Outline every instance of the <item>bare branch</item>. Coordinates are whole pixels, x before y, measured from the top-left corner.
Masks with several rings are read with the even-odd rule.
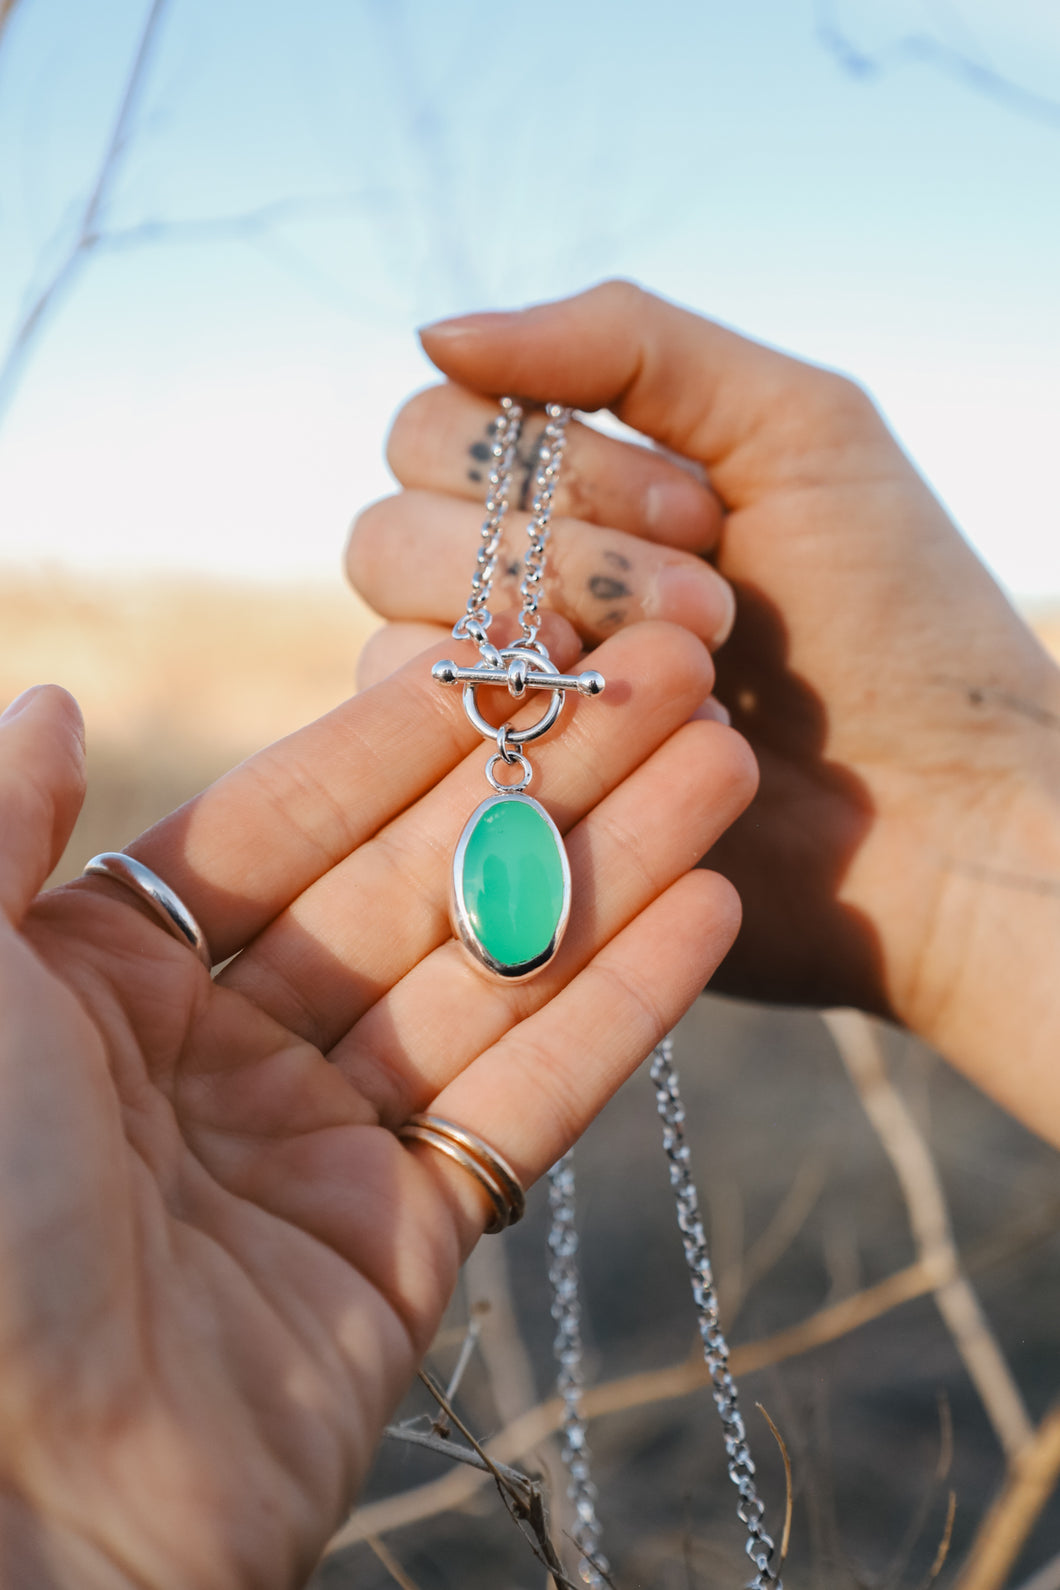
[[[1018,113],[1060,128],[1060,101],[1022,86],[968,52],[926,32],[907,32],[885,51],[870,53],[860,48],[845,31],[837,18],[834,0],[817,0],[817,34],[843,69],[855,77],[873,77],[908,62],[922,62],[939,69],[972,89]]]
[[[382,1540],[375,1537],[368,1537],[366,1543],[386,1569],[393,1581],[403,1590],[418,1590],[416,1584],[408,1575],[394,1557]]]
[[[936,1278],[919,1262],[854,1296],[824,1309],[795,1325],[756,1342],[733,1347],[729,1365],[735,1376],[742,1376],[833,1341],[912,1299],[931,1293]],[[465,1467],[430,1483],[369,1504],[358,1511],[329,1542],[329,1554],[375,1533],[380,1535],[441,1512],[466,1505],[487,1477]],[[684,1360],[674,1365],[617,1379],[587,1390],[583,1407],[588,1420],[678,1398],[710,1383],[703,1361]],[[513,1462],[561,1428],[564,1407],[557,1397],[526,1412],[487,1443],[492,1462]]]
[[[856,1010],[824,1011],[822,1018],[853,1081],[866,1113],[892,1165],[905,1201],[919,1260],[935,1277],[934,1294],[940,1311],[1003,1448],[1010,1459],[1032,1440],[1035,1431],[1017,1384],[972,1287],[961,1267],[942,1186],[931,1153],[906,1103],[889,1078],[875,1031],[868,1018]]]
[[[519,1476],[522,1485],[512,1485],[506,1476],[511,1470],[502,1470],[459,1417],[442,1391],[424,1371],[420,1369],[418,1376],[448,1418],[458,1429],[484,1463],[509,1513],[530,1545],[535,1555],[549,1570],[559,1590],[578,1590],[577,1585],[567,1576],[550,1537],[543,1493],[540,1484]]]
[[[479,1343],[481,1326],[481,1318],[479,1313],[473,1310],[467,1325],[456,1362],[445,1390],[446,1399],[451,1400],[456,1396],[474,1352]]]
[[[779,1577],[788,1553],[793,1513],[793,1489],[792,1466],[787,1446],[777,1426],[768,1411],[762,1403],[756,1402],[755,1406],[766,1421],[780,1451],[785,1470],[786,1502],[785,1516],[774,1573]]]
[[[932,1565],[920,1590],[929,1590],[940,1574],[949,1554],[956,1511],[957,1501],[956,1493],[951,1487],[947,1496],[947,1511],[941,1538]]]
[[[1060,1476],[1060,1406],[1059,1402],[1048,1412],[1035,1432],[1032,1441],[1013,1458],[1005,1484],[980,1526],[956,1590],[1000,1590]]]
[[[443,1437],[432,1431],[420,1431],[409,1425],[386,1426],[383,1432],[384,1437],[432,1451],[445,1458],[466,1464],[486,1474],[499,1475],[523,1495],[527,1507],[533,1481],[526,1475],[493,1459],[488,1459],[474,1447],[466,1447]]]
[[[466,1295],[483,1309],[479,1347],[500,1426],[508,1426],[534,1406],[537,1394],[531,1356],[522,1335],[512,1295],[505,1242],[487,1243],[479,1243],[464,1266]],[[557,1537],[568,1537],[574,1525],[574,1511],[566,1492],[565,1476],[557,1442],[550,1435],[529,1453],[534,1467],[547,1476],[553,1519],[553,1530]]]
[[[907,1570],[914,1551],[922,1536],[934,1506],[940,1485],[948,1478],[952,1464],[954,1451],[952,1410],[946,1392],[938,1392],[939,1450],[931,1483],[924,1488],[901,1543],[888,1567],[882,1590],[895,1590],[906,1581]],[[952,1512],[956,1506],[955,1500],[948,1507],[948,1522],[943,1532],[947,1553],[949,1537],[952,1531]],[[938,1559],[941,1545],[936,1554],[937,1569],[933,1568],[926,1583],[919,1590],[927,1590],[942,1567]]]
[[[28,305],[0,361],[0,417],[9,405],[32,346],[49,314],[53,312],[100,240],[99,225],[107,200],[119,172],[161,24],[169,0],[152,0],[120,99],[111,132],[93,182],[81,212],[71,244],[53,272]]]
[[[790,1186],[778,1204],[765,1228],[743,1255],[742,1261],[727,1280],[725,1297],[730,1325],[753,1286],[776,1265],[795,1240],[816,1204],[826,1183],[828,1166],[825,1156],[813,1155],[801,1162]]]
[[[530,1355],[521,1334],[511,1291],[505,1243],[478,1243],[464,1266],[465,1287],[473,1309],[480,1311],[479,1345],[500,1423],[510,1423],[535,1402],[535,1381]]]

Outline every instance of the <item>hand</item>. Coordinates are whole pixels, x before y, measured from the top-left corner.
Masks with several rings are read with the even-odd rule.
[[[420,645],[454,605],[450,582],[469,566],[480,512],[479,454],[495,407],[483,394],[511,390],[532,401],[559,400],[588,411],[603,407],[705,471],[698,479],[667,457],[573,426],[556,502],[554,601],[590,643],[647,612],[685,622],[712,644],[725,634],[718,574],[736,591],[738,620],[718,659],[717,693],[759,759],[762,786],[754,806],[710,854],[744,899],[744,929],[714,984],[763,1000],[857,1005],[894,1016],[935,1044],[1037,1129],[1060,1136],[1059,1013],[1047,946],[1055,941],[1060,869],[1056,799],[1060,712],[1057,671],[898,448],[868,398],[852,383],[756,344],[620,282],[522,313],[473,316],[427,329],[423,346],[454,383],[418,395],[398,417],[390,444],[391,465],[407,492],[367,510],[350,543],[350,574],[367,599],[390,619],[417,620]],[[386,664],[401,656],[401,630],[378,642]]]
[[[483,790],[484,748],[451,696],[433,686],[430,655],[236,770],[129,847],[185,899],[225,968],[212,982],[193,954],[163,931],[122,886],[93,877],[33,898],[67,842],[84,787],[80,719],[71,698],[51,686],[26,693],[0,722],[0,1433],[0,1524],[5,1585],[266,1590],[300,1584],[350,1505],[382,1428],[434,1333],[461,1263],[489,1214],[475,1181],[429,1148],[402,1144],[392,1129],[428,1105],[488,1139],[528,1185],[561,1153],[695,995],[734,936],[739,907],[728,883],[686,868],[749,799],[755,775],[747,749],[728,728],[685,721],[713,682],[707,652],[681,629],[659,626],[614,637],[601,654],[611,688],[601,701],[574,707],[535,757],[536,783],[568,838],[575,893],[571,925],[557,959],[536,981],[512,988],[489,983],[450,937],[445,904],[451,847]],[[579,650],[568,627],[551,621],[553,653],[567,665]]]

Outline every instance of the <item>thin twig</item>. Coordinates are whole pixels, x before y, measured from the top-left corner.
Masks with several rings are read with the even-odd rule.
[[[468,1321],[457,1360],[445,1390],[445,1397],[451,1401],[457,1394],[473,1354],[479,1343],[481,1324],[480,1314],[473,1310]]]
[[[748,1248],[736,1274],[729,1279],[726,1297],[729,1325],[754,1285],[776,1265],[798,1235],[816,1204],[826,1183],[828,1167],[824,1156],[814,1155],[801,1162],[791,1183],[763,1231]]]
[[[954,1448],[952,1411],[947,1395],[942,1390],[938,1395],[939,1449],[931,1482],[924,1488],[900,1544],[890,1563],[881,1590],[896,1590],[905,1580],[908,1565],[928,1523],[941,1485],[948,1477],[952,1464]]]
[[[911,1301],[932,1293],[938,1281],[934,1270],[920,1260],[854,1295],[827,1306],[794,1325],[759,1340],[734,1346],[729,1364],[734,1375],[741,1376],[785,1361],[839,1339]],[[351,1518],[329,1543],[328,1554],[365,1538],[369,1533],[383,1534],[468,1503],[485,1480],[486,1475],[464,1465],[433,1481],[366,1505]],[[670,1366],[617,1379],[587,1390],[583,1407],[588,1420],[686,1396],[707,1384],[707,1375],[701,1359],[694,1363],[686,1359]],[[517,1461],[561,1428],[562,1402],[554,1397],[511,1422],[487,1443],[494,1463]],[[990,1238],[990,1255],[1002,1256],[1005,1245]]]
[[[473,1451],[480,1459],[483,1467],[494,1479],[502,1489],[511,1484],[508,1475],[511,1471],[502,1470],[477,1439],[453,1408],[446,1394],[423,1369],[417,1372],[420,1381],[428,1390],[446,1416],[447,1420],[454,1424],[467,1441]],[[525,1498],[517,1494],[516,1499],[521,1505],[525,1505]]]
[[[1060,102],[1023,86],[967,51],[924,31],[906,31],[888,48],[872,53],[860,48],[842,28],[835,0],[818,0],[817,31],[820,38],[845,70],[857,77],[876,76],[896,64],[912,61],[924,62],[937,68],[976,91],[1014,111],[1055,126],[1060,125]]]
[[[499,1475],[519,1493],[525,1505],[529,1508],[533,1481],[523,1473],[493,1459],[487,1459],[474,1446],[465,1447],[434,1432],[419,1430],[410,1425],[392,1425],[384,1428],[384,1438],[419,1447],[451,1460],[465,1464],[486,1474]]]
[[[531,1356],[522,1335],[511,1289],[506,1242],[478,1243],[464,1266],[464,1287],[473,1308],[483,1308],[479,1348],[500,1426],[508,1426],[536,1404],[536,1388]],[[547,1481],[554,1534],[566,1537],[574,1527],[573,1509],[567,1497],[561,1457],[555,1438],[549,1436],[528,1455]]]
[[[740,1376],[786,1360],[837,1339],[909,1301],[932,1292],[935,1279],[931,1271],[918,1262],[857,1295],[827,1307],[795,1325],[756,1342],[735,1346],[729,1362],[734,1376]],[[486,1477],[465,1467],[434,1481],[364,1506],[329,1542],[329,1554],[362,1539],[369,1533],[383,1534],[437,1513],[467,1504]],[[696,1363],[686,1360],[659,1370],[636,1373],[586,1390],[583,1407],[588,1420],[686,1396],[710,1383],[702,1358]],[[557,1397],[526,1412],[487,1443],[492,1461],[513,1462],[535,1448],[562,1425],[563,1404]]]
[[[1046,1414],[1029,1444],[1011,1460],[1007,1481],[982,1522],[955,1590],[1000,1590],[1060,1476],[1060,1406],[1059,1402]]]
[[[579,1590],[574,1582],[568,1578],[550,1536],[543,1495],[540,1485],[519,1476],[528,1488],[528,1497],[522,1494],[523,1486],[513,1486],[500,1468],[456,1413],[443,1392],[421,1368],[417,1376],[438,1403],[447,1417],[457,1428],[484,1462],[510,1515],[517,1524],[537,1558],[548,1568],[559,1590]]]
[[[947,1498],[947,1511],[942,1534],[936,1554],[928,1573],[919,1590],[929,1590],[940,1574],[949,1554],[957,1505],[957,1497],[954,1489],[950,1487]]]
[[[1033,1439],[1034,1428],[1018,1386],[967,1276],[963,1273],[938,1172],[926,1142],[906,1104],[889,1077],[877,1036],[868,1018],[856,1010],[824,1011],[822,1018],[847,1069],[866,1114],[890,1160],[901,1189],[919,1259],[935,1276],[934,1295],[939,1309],[1005,1453],[1010,1459]]]
[[[377,1537],[366,1537],[366,1543],[380,1561],[396,1584],[400,1586],[402,1590],[420,1590],[397,1561],[382,1540]]]
[[[788,1553],[793,1513],[793,1489],[792,1466],[787,1446],[781,1433],[768,1411],[762,1403],[756,1402],[755,1406],[765,1419],[781,1453],[785,1472],[786,1494],[786,1508],[777,1561],[774,1572],[779,1577]]]
[[[49,278],[29,304],[14,331],[0,363],[0,416],[10,401],[31,348],[46,319],[69,288],[91,251],[100,242],[100,220],[127,147],[129,134],[163,18],[169,0],[152,0],[120,99],[113,126],[91,188],[80,215],[70,245]]]

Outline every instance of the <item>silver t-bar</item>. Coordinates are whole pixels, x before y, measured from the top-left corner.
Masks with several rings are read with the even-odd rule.
[[[506,668],[491,667],[481,664],[471,667],[460,667],[450,660],[440,660],[433,665],[432,677],[442,685],[465,684],[506,686],[513,697],[521,698],[528,689],[575,691],[584,696],[598,696],[605,688],[605,680],[599,672],[591,670],[575,675],[566,675],[544,669],[533,668],[524,657],[512,657]]]

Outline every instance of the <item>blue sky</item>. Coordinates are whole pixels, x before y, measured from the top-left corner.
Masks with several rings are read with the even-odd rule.
[[[747,4],[542,0],[530,12],[463,0],[311,0],[295,8],[269,0],[170,0],[102,224],[112,242],[93,251],[47,319],[0,423],[0,561],[334,578],[346,522],[359,505],[389,488],[380,450],[390,413],[429,374],[411,335],[416,323],[466,307],[524,302],[625,273],[760,337],[860,376],[983,555],[1020,597],[1060,599],[1060,518],[1055,481],[1060,390],[1060,11],[1047,0],[747,0]],[[97,168],[148,5],[143,0],[22,0],[0,44],[0,345],[66,245]]]

